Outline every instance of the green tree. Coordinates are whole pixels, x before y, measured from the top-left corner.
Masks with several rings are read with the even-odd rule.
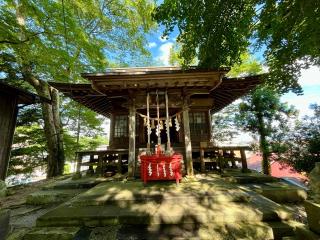
[[[38,105],[31,105],[20,109],[15,130],[11,155],[10,161],[8,169],[8,176],[18,174],[31,174],[36,167],[45,166],[47,157],[46,142],[42,125],[41,116],[41,112]]]
[[[213,116],[214,125],[213,126],[213,133],[220,141],[229,140],[239,133],[236,128],[246,131],[259,136],[259,147],[263,157],[262,166],[263,171],[265,174],[269,174],[269,159],[272,152],[274,152],[275,143],[273,139],[277,137],[279,141],[281,136],[277,133],[281,130],[288,129],[288,119],[296,115],[296,111],[293,107],[281,102],[279,93],[265,84],[262,84],[246,96],[242,98],[240,103],[236,105],[231,105],[221,112]],[[234,66],[228,74],[229,77],[237,77],[255,75],[263,72],[261,64],[255,59],[247,53],[241,55],[241,63]]]
[[[66,144],[65,149],[66,157],[68,161],[73,161],[75,158],[75,152],[83,150],[91,150],[96,148],[101,145],[105,145],[107,142],[106,136],[103,136],[103,131],[102,126],[104,119],[100,116],[91,110],[86,108],[72,100],[67,99],[63,101],[62,108],[63,110],[61,114],[62,122],[65,130],[64,139]]]
[[[299,171],[310,172],[314,167],[316,162],[320,162],[320,106],[316,104],[312,104],[310,107],[313,111],[313,115],[309,116],[305,116],[300,120],[296,121],[293,128],[285,132],[281,133],[284,137],[275,143],[277,147],[277,155],[279,160],[287,163],[297,170]]]
[[[180,55],[183,60],[183,65],[189,66],[194,58],[199,59],[199,66],[208,68],[209,67],[216,68],[222,66],[231,66],[240,61],[240,53],[245,52],[249,44],[249,39],[251,32],[249,27],[255,12],[253,1],[234,0],[228,1],[218,1],[214,0],[204,1],[197,0],[193,1],[187,0],[164,0],[162,4],[156,8],[154,16],[157,21],[165,26],[164,36],[167,36],[177,26],[180,33],[176,41],[182,46]]]
[[[212,116],[212,128],[213,142],[217,143],[220,142],[228,142],[232,141],[232,139],[240,134],[239,128],[236,123],[236,115],[239,110],[239,103],[232,104],[226,107],[222,110]],[[235,78],[260,74],[263,72],[261,64],[247,52],[242,54],[241,54],[240,58],[242,63],[234,65],[228,73],[227,77]]]
[[[239,113],[236,118],[238,126],[245,130],[259,135],[259,146],[262,153],[262,168],[264,174],[270,174],[270,166],[269,159],[272,152],[271,145],[273,134],[277,132],[281,128],[285,127],[289,117],[296,116],[296,111],[293,107],[281,102],[279,94],[269,87],[265,86],[260,86],[250,94],[243,98],[243,102],[239,103]]]
[[[155,10],[154,17],[159,23],[164,25],[165,29],[163,35],[167,36],[177,27],[179,31],[178,42],[182,45],[181,54],[185,67],[189,65],[194,57],[199,58],[199,67],[214,68],[225,66],[232,66],[240,62],[240,57],[247,49],[251,42],[255,42],[255,49],[259,51],[265,48],[264,55],[270,71],[268,83],[282,93],[291,90],[297,93],[302,92],[297,80],[300,74],[301,69],[306,68],[311,64],[320,65],[320,28],[320,2],[316,0],[303,1],[249,0],[232,0],[228,1],[210,0],[164,0]]]
[[[62,174],[65,160],[62,129],[59,110],[59,96],[56,90],[47,85],[47,80],[62,81],[81,81],[80,72],[102,71],[106,68],[118,64],[120,56],[123,64],[132,61],[132,57],[149,54],[144,46],[146,45],[145,34],[152,27],[151,14],[153,7],[153,3],[147,0],[131,1],[83,1],[41,1],[10,0],[0,3],[0,41],[1,77],[8,81],[21,80],[31,85],[41,97],[47,98],[50,102],[41,102],[42,116],[44,123],[44,130],[48,152],[48,177]]]

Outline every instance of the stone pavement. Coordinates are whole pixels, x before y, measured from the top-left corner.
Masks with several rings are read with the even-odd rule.
[[[68,239],[217,239],[279,239],[286,237],[294,236],[296,228],[300,228],[304,225],[292,221],[293,211],[259,194],[256,185],[271,182],[273,187],[277,187],[277,181],[258,174],[251,174],[246,180],[244,175],[239,176],[238,173],[231,173],[224,177],[214,174],[200,175],[194,180],[183,181],[178,187],[174,182],[150,182],[145,187],[140,180],[132,181],[118,181],[90,180],[93,186],[58,206],[48,211],[37,219],[36,226],[24,235],[26,239],[62,239],[61,234]],[[46,190],[59,189],[81,189],[83,185],[88,187],[88,178],[74,181],[70,180],[52,185]],[[239,184],[238,178],[245,184]]]

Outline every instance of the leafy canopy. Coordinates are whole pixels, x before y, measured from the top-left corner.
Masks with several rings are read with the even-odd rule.
[[[282,92],[291,90],[297,93],[301,93],[301,88],[297,82],[301,69],[306,68],[311,64],[320,65],[320,28],[320,2],[316,0],[303,1],[267,0],[232,0],[228,1],[212,0],[165,0],[155,9],[154,18],[165,27],[164,35],[167,36],[177,27],[179,31],[178,41],[182,47],[180,55],[183,60],[184,66],[190,65],[192,59],[196,57],[199,59],[199,67],[209,68],[215,68],[223,66],[232,66],[240,62],[240,57],[247,49],[251,42],[255,43],[255,51],[265,49],[264,56],[270,72],[268,84]]]
[[[249,1],[238,0],[222,1],[216,1],[212,0],[206,1],[194,0],[196,1],[184,0],[164,0],[162,4],[156,8],[154,16],[157,21],[165,26],[165,30],[164,35],[167,36],[177,26],[180,32],[177,41],[181,44],[182,48],[180,54],[184,61],[184,65],[189,65],[196,56],[199,60],[199,65],[202,67],[214,68],[222,66],[231,66],[239,62],[241,53],[245,51],[249,45],[248,39],[251,31],[248,27],[254,14],[254,5]]]
[[[68,81],[79,81],[81,72],[102,71],[117,64],[128,64],[134,59],[142,55],[147,55],[145,33],[149,31],[152,27],[151,13],[153,9],[153,3],[147,0],[129,1],[98,1],[94,0],[48,1],[27,1],[23,0],[19,1],[8,0],[0,4],[0,44],[0,50],[1,62],[5,65],[0,71],[5,73],[7,77],[11,79],[15,77],[19,78],[23,64],[31,65],[33,73],[43,80]]]

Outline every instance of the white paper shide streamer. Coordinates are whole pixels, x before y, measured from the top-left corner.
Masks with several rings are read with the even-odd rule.
[[[152,170],[151,163],[149,163],[148,168],[148,173],[150,177],[152,174]]]
[[[163,174],[165,178],[167,174],[166,175],[165,163],[163,166]]]
[[[156,165],[157,167],[157,175],[159,178],[160,174],[158,164]]]
[[[172,166],[170,162],[169,166],[169,170],[171,178],[174,174],[173,173],[173,171]]]

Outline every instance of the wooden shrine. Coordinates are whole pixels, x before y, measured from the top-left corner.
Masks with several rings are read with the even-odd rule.
[[[104,73],[86,73],[81,76],[90,82],[78,84],[51,82],[50,84],[71,98],[111,120],[109,147],[110,151],[118,149],[128,149],[128,175],[132,177],[139,174],[137,167],[139,167],[138,157],[143,151],[147,154],[154,153],[160,143],[163,150],[168,152],[172,150],[183,155],[185,170],[188,175],[193,175],[193,155],[200,154],[200,144],[208,144],[212,138],[211,133],[211,114],[217,112],[238,98],[244,95],[261,82],[261,76],[254,76],[242,78],[225,78],[226,73],[230,70],[228,68],[212,69],[200,69],[192,68],[185,70],[178,67],[151,67],[147,68],[124,68],[110,69]]]

